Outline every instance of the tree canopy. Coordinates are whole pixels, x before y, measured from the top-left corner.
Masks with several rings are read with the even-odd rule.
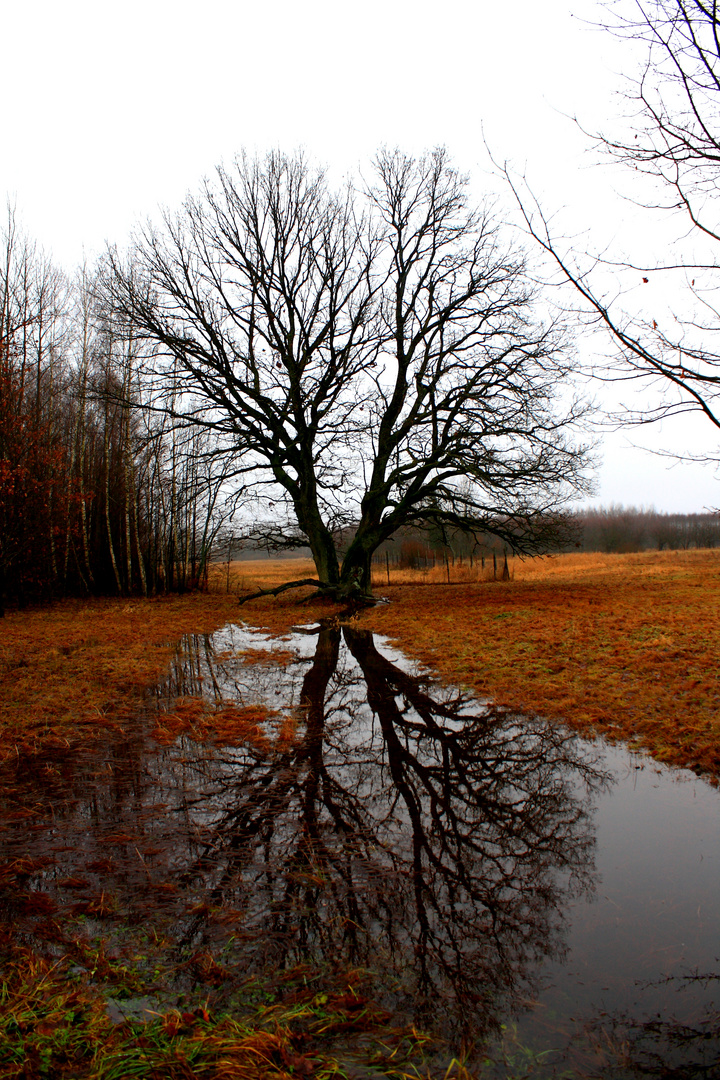
[[[378,154],[370,181],[332,190],[325,175],[301,157],[272,153],[261,161],[241,155],[157,228],[147,226],[126,258],[113,252],[104,294],[109,314],[131,326],[158,409],[170,413],[176,425],[198,425],[212,431],[215,454],[231,459],[236,491],[255,499],[256,534],[275,546],[309,544],[321,583],[332,588],[369,590],[369,561],[376,547],[403,526],[428,526],[495,533],[517,552],[542,549],[557,528],[557,511],[584,483],[585,450],[573,441],[572,427],[583,411],[570,392],[559,392],[573,365],[573,353],[563,327],[542,318],[522,253],[504,239],[487,206],[471,206],[467,184],[440,150],[419,159],[391,151]]]

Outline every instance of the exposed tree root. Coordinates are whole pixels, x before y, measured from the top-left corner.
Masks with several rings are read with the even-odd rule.
[[[238,604],[242,605],[250,600],[270,595],[275,596],[287,590],[307,586],[317,586],[317,590],[309,599],[314,599],[319,597],[335,599],[339,601],[352,599],[355,604],[372,606],[379,600],[371,594],[362,592],[354,581],[349,583],[332,585],[316,579],[299,579],[271,588],[259,590],[245,596],[238,597]]]
[[[276,587],[267,589],[262,589],[245,596],[238,597],[239,605],[243,605],[247,601],[269,595],[277,596],[280,593],[289,589],[313,585],[318,587],[318,591],[323,593],[332,587],[325,584],[316,579],[302,579],[284,583]]]

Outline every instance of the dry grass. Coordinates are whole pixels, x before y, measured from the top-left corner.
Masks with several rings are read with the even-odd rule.
[[[364,613],[362,622],[400,642],[410,653],[435,667],[446,677],[514,709],[558,718],[582,731],[594,731],[641,746],[663,760],[720,777],[720,550],[607,556],[578,554],[515,564],[515,577],[508,583],[454,585],[396,585],[384,590],[393,604]]]
[[[473,581],[448,586],[418,571],[392,571],[390,588],[379,573],[375,588],[393,602],[364,612],[361,623],[398,640],[408,652],[438,668],[442,675],[512,708],[558,718],[581,730],[594,730],[641,745],[661,759],[720,774],[720,550],[617,555],[575,554],[532,560],[511,560],[511,582]],[[43,610],[10,613],[0,624],[0,758],[93,736],[107,725],[119,724],[137,706],[143,691],[164,675],[173,645],[183,633],[210,631],[229,621],[245,620],[281,632],[296,622],[308,622],[335,610],[325,602],[297,603],[313,589],[255,600],[238,610],[237,594],[315,574],[309,560],[267,560],[231,564],[231,593],[226,593],[226,567],[218,568],[209,594],[151,600],[68,602]],[[455,566],[450,577],[471,568]]]
[[[570,581],[601,576],[607,579],[617,575],[639,574],[643,576],[672,571],[683,565],[689,566],[705,564],[708,556],[708,551],[681,551],[646,552],[623,554],[608,554],[596,552],[583,552],[527,558],[508,556],[508,567],[511,581]],[[501,579],[503,557],[497,559],[497,574],[494,570],[492,559],[486,558],[484,567],[475,560],[471,567],[467,559],[449,566],[450,584],[479,584]],[[390,585],[448,584],[448,570],[444,564],[438,564],[432,569],[401,569],[390,566]],[[379,591],[388,586],[387,571],[384,566],[373,567],[373,587]]]
[[[211,962],[190,1011],[170,1010],[149,1021],[111,1022],[105,999],[144,998],[174,984],[178,957],[167,957],[163,934],[149,934],[142,953],[142,932],[128,955],[106,952],[103,939],[78,936],[77,925],[42,892],[35,891],[33,913],[48,917],[35,927],[32,949],[10,924],[0,934],[0,1078],[32,1080],[50,1077],[91,1080],[236,1078],[282,1080],[311,1075],[319,1080],[341,1080],[354,1070],[377,1070],[377,1075],[400,1080],[430,1076],[426,1055],[441,1051],[410,1026],[399,1026],[372,998],[372,978],[368,973],[307,971],[283,974],[268,972],[266,982],[240,989],[241,1005],[216,1014],[206,1007],[219,971]],[[42,753],[50,763],[55,747],[79,751],[111,729],[120,728],[142,705],[142,693],[166,675],[175,644],[183,634],[209,632],[240,617],[235,594],[217,593],[155,600],[64,602],[47,609],[10,613],[0,623],[0,745],[2,802],[8,815],[19,816],[13,802],[13,784],[27,757]],[[196,698],[185,698],[159,717],[155,735],[159,742],[173,741],[180,732],[229,744],[249,743],[262,752],[268,749],[267,710],[235,707],[217,709]],[[36,867],[29,859],[14,859],[0,867],[0,889],[13,893]],[[106,921],[116,932],[123,914],[103,892],[100,902],[84,908],[83,917]],[[280,630],[298,618],[298,606],[291,598],[268,608],[269,622]],[[289,743],[296,737],[293,722],[283,715],[277,719],[275,740]],[[470,1080],[471,1074],[457,1061],[446,1068],[447,1079]],[[328,610],[302,609],[306,621]],[[108,843],[123,842],[121,834],[106,837]]]
[[[90,980],[64,959],[52,961],[11,945],[0,990],[0,1077],[4,1080],[131,1080],[284,1080],[311,1076],[318,1080],[346,1080],[348,1075],[370,1075],[387,1080],[420,1080],[431,1075],[424,1063],[433,1042],[411,1027],[394,1027],[391,1016],[368,995],[368,979],[361,973],[350,972],[341,982],[326,979],[324,988],[318,987],[318,975],[302,969],[276,977],[275,992],[261,984],[246,987],[246,1000],[263,999],[238,1010],[238,1015],[213,1012],[201,1004],[191,1010],[172,1009],[149,1020],[112,1023],[98,983],[111,995],[143,992],[130,971],[101,957]],[[455,1060],[444,1071],[444,1080],[472,1080],[472,1074]]]
[[[272,588],[287,581],[308,578],[314,578],[318,575],[311,559],[260,559],[236,561],[230,563],[229,570],[227,564],[218,564],[212,568],[210,584],[213,591],[227,591],[229,582],[229,591],[237,595],[244,595],[261,589]]]
[[[510,582],[492,581],[492,564],[450,567],[451,583],[448,587],[444,565],[429,571],[390,569],[390,587],[383,566],[373,574],[374,589],[393,603],[363,612],[361,623],[395,639],[411,654],[437,668],[443,676],[511,708],[556,718],[585,733],[598,732],[646,749],[659,759],[720,778],[720,550],[621,554],[579,553],[533,559],[509,559]],[[245,618],[280,630],[291,621],[308,621],[323,609],[297,609],[298,592],[251,602],[242,610]],[[247,592],[313,574],[311,562],[289,560],[238,564]]]
[[[10,613],[0,621],[0,760],[56,745],[66,746],[101,732],[107,725],[117,725],[138,708],[143,692],[164,676],[176,641],[185,633],[211,631],[238,616],[236,597],[216,594],[128,601],[106,600],[60,603],[46,609]]]

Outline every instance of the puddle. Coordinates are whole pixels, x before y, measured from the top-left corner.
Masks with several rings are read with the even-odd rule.
[[[11,867],[13,886],[3,889],[0,915],[26,938],[62,953],[73,939],[103,940],[113,956],[151,954],[150,939],[172,956],[173,982],[156,996],[108,1003],[114,1019],[163,1009],[199,984],[212,986],[216,1002],[230,1001],[236,981],[302,964],[330,971],[349,964],[372,971],[377,998],[399,1018],[432,1028],[455,1044],[472,1041],[501,1063],[488,1076],[553,1075],[557,1069],[592,1076],[719,1076],[718,995],[720,852],[718,792],[692,776],[606,746],[577,739],[555,726],[502,713],[440,684],[372,634],[345,626],[305,627],[279,640],[243,626],[230,626],[211,636],[187,638],[142,717],[91,750],[38,762],[18,774],[0,826],[0,886]],[[232,705],[236,724],[222,724],[224,745],[194,739],[188,729],[163,746],[152,735],[178,701],[201,697],[217,708]]]

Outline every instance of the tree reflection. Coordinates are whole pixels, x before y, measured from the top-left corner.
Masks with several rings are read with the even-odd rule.
[[[598,1075],[605,1080],[631,1080],[642,1077],[660,1080],[718,1080],[720,1076],[720,1011],[716,1003],[720,974],[713,970],[703,973],[696,972],[678,976],[667,976],[653,985],[664,985],[673,992],[673,1009],[661,1014],[643,1018],[619,1013],[603,1014],[585,1025],[585,1036],[598,1045],[617,1048],[621,1051]],[[704,1006],[700,1004],[693,991],[700,988],[706,992]]]
[[[55,780],[52,817],[33,826],[38,865],[28,870],[31,885],[81,910],[90,903],[82,888],[112,897],[125,922],[170,930],[180,957],[205,949],[242,974],[273,971],[302,962],[325,967],[355,965],[370,969],[395,1012],[463,1034],[481,1035],[533,988],[541,958],[562,955],[562,912],[569,895],[591,887],[593,871],[590,795],[607,781],[589,753],[558,728],[481,707],[456,690],[412,674],[365,631],[331,624],[297,636],[287,645],[297,656],[291,664],[248,663],[230,635],[189,638],[159,699],[169,704],[177,695],[202,692],[218,704],[279,703],[296,717],[293,737],[220,748],[181,737],[172,748],[160,748],[150,740],[148,717],[109,742],[91,766],[69,761]],[[4,859],[14,858],[27,826],[2,840]],[[44,780],[26,775],[24,800],[32,804]],[[7,894],[6,917],[18,918],[17,898]]]
[[[414,677],[379,652],[370,632],[326,626],[318,631],[316,652],[302,679],[300,698],[302,725],[292,746],[271,755],[241,752],[220,784],[204,792],[193,808],[223,805],[208,827],[207,847],[184,875],[209,886],[211,906],[231,906],[243,931],[246,966],[337,961],[366,965],[383,977],[399,978],[419,1018],[444,1001],[455,1025],[486,1026],[511,999],[528,992],[538,960],[561,951],[562,906],[569,891],[591,885],[593,839],[587,809],[587,791],[603,783],[603,775],[559,729],[476,708],[462,694]],[[212,934],[209,924],[197,918],[183,927],[187,944]],[[225,680],[216,671],[212,682],[217,689]]]

